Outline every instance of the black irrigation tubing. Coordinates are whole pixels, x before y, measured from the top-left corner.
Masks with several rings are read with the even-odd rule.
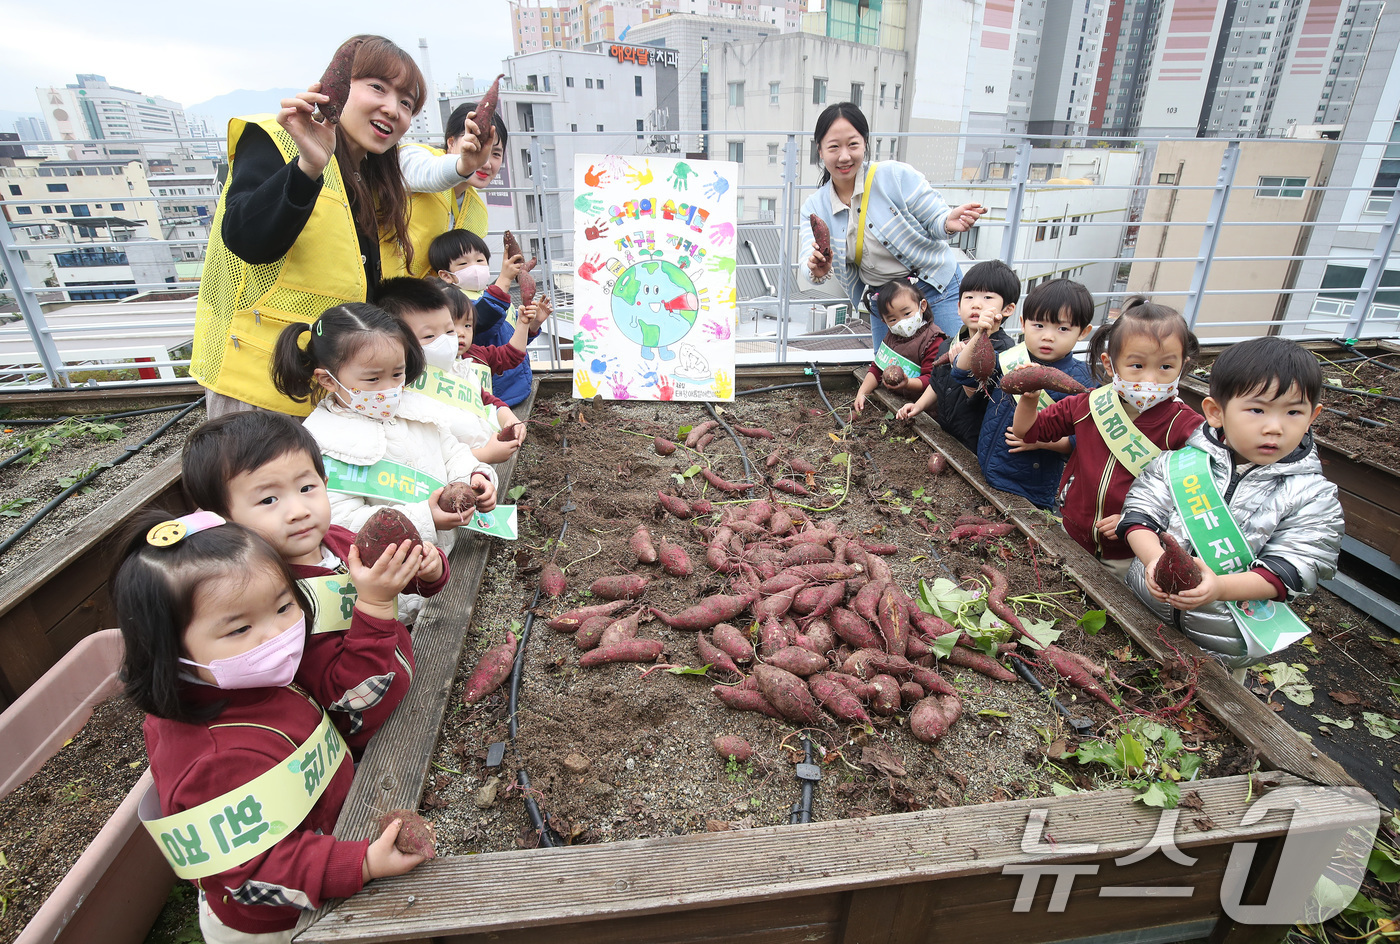
[[[1355,360],[1373,362],[1378,366],[1388,370],[1400,372],[1400,367],[1385,363],[1379,360],[1380,357],[1391,356],[1397,352],[1384,352],[1380,354],[1373,355],[1355,354],[1355,338],[1350,341],[1339,338],[1331,338],[1331,342],[1351,352],[1357,356],[1343,360],[1335,361],[1331,363],[1346,363]]]
[[[810,823],[812,819],[812,806],[813,796],[816,780],[815,775],[801,776],[802,784],[802,792],[800,800],[792,805],[789,820],[789,824]],[[812,744],[809,738],[804,734],[804,760],[803,765],[806,769],[803,773],[811,771],[813,762],[812,749]]]
[[[33,452],[31,448],[25,448],[0,462],[0,469],[4,469],[16,461]]]
[[[705,406],[713,419],[730,435],[739,451],[742,459],[744,471],[744,481],[751,481],[753,470],[746,450],[738,434],[720,415],[711,402],[707,401]],[[749,491],[753,488],[758,486],[754,485],[744,491]]]
[[[798,388],[818,385],[818,381],[812,380],[756,388],[738,391],[736,395],[749,395],[781,390]]]
[[[1364,390],[1360,390],[1335,386],[1330,384],[1324,384],[1323,387],[1324,392],[1330,392],[1352,396],[1356,396],[1387,401],[1400,403],[1400,397],[1383,394],[1379,394]]]
[[[1379,428],[1385,428],[1390,424],[1365,417],[1359,416],[1330,407],[1323,406],[1323,410],[1328,412],[1363,425]]]
[[[71,496],[95,479],[103,472],[123,463],[161,436],[165,432],[203,404],[205,398],[201,398],[188,404],[175,416],[168,420],[138,444],[128,448],[115,459],[100,465],[65,489],[10,535],[0,545],[1,556],[45,517]]]
[[[35,419],[25,418],[0,420],[0,427],[55,425],[70,419],[80,419],[86,422],[91,422],[140,416],[173,411],[202,402],[203,398],[193,401],[188,401],[166,406],[104,414],[76,414],[55,418],[39,418]]]

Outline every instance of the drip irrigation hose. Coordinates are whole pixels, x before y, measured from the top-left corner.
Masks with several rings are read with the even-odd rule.
[[[0,545],[0,556],[7,551],[45,517],[71,496],[97,478],[102,472],[122,464],[158,438],[165,432],[203,404],[205,398],[200,399],[188,404],[175,416],[168,420],[138,444],[128,448],[116,458],[100,465],[66,488],[9,536]]]
[[[1330,407],[1324,406],[1324,411],[1331,413],[1349,420],[1357,422],[1363,425],[1378,428],[1384,428],[1390,424],[1369,418],[1363,417]]]
[[[1331,342],[1353,353],[1356,357],[1341,361],[1333,361],[1333,363],[1346,363],[1354,360],[1374,362],[1378,366],[1393,371],[1400,371],[1400,367],[1381,362],[1378,358],[1391,355],[1397,352],[1386,352],[1374,355],[1357,354],[1355,350],[1356,339],[1348,340],[1332,337]]]
[[[0,469],[4,469],[16,461],[32,453],[32,448],[25,448],[0,462]]]
[[[738,434],[719,414],[711,402],[706,401],[706,407],[712,417],[730,436],[733,440],[740,453],[743,464],[745,481],[751,481],[753,470],[746,450]],[[750,486],[750,490],[756,486]]]
[[[798,777],[802,782],[801,798],[791,807],[789,824],[806,823],[812,822],[812,804],[815,785],[820,779],[820,769],[814,764],[811,740],[804,733],[803,737],[804,749],[804,762],[798,765]]]
[[[188,401],[172,405],[137,410],[103,414],[77,414],[55,418],[41,418],[33,419],[27,418],[0,420],[0,427],[55,425],[70,419],[79,419],[88,422],[117,419],[174,411],[203,401],[203,397],[193,402]]]
[[[802,381],[797,382],[750,389],[738,391],[736,395],[749,395],[781,390],[806,387],[816,385],[817,381]]]

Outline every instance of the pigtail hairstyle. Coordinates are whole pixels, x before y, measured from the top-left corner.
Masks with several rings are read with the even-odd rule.
[[[402,345],[405,363],[405,384],[412,384],[424,371],[425,361],[421,346],[408,326],[372,303],[351,302],[328,309],[311,324],[292,323],[281,331],[274,346],[271,373],[274,388],[295,402],[318,401],[325,394],[323,389],[315,380],[315,371],[322,368],[334,374],[361,349],[387,336]]]
[[[337,123],[335,157],[346,188],[350,195],[357,229],[362,233],[393,237],[404,256],[406,269],[412,270],[414,253],[408,230],[408,193],[400,166],[397,144],[381,154],[367,153],[358,166],[350,166],[349,149],[342,124]],[[385,37],[361,33],[346,42],[361,41],[353,59],[351,79],[380,78],[390,82],[413,99],[412,115],[422,110],[426,97],[426,83],[419,67],[409,54]]]
[[[901,278],[892,280],[882,285],[874,292],[873,299],[876,303],[878,316],[883,318],[899,296],[906,294],[913,296],[917,305],[925,300],[923,295],[906,279]],[[925,308],[921,311],[925,325],[932,317],[931,309]]]
[[[184,634],[195,616],[195,599],[201,586],[208,580],[247,581],[248,574],[261,567],[269,569],[286,581],[311,630],[313,613],[308,598],[279,554],[258,534],[230,522],[188,534],[169,545],[153,546],[146,537],[152,528],[175,517],[169,512],[153,510],[137,515],[119,542],[123,553],[110,578],[111,595],[125,645],[122,675],[126,696],[142,711],[160,718],[196,724],[217,716],[227,702],[219,702],[196,710],[181,698],[180,658],[184,656]]]
[[[1199,341],[1180,313],[1172,307],[1154,302],[1142,296],[1133,296],[1126,301],[1116,321],[1098,330],[1091,339],[1089,350],[1090,367],[1094,377],[1100,384],[1112,381],[1112,373],[1103,369],[1102,356],[1106,352],[1111,363],[1116,359],[1128,337],[1139,334],[1150,334],[1160,342],[1175,336],[1181,343],[1184,355],[1182,373],[1186,371],[1188,364],[1198,356],[1200,348]]]

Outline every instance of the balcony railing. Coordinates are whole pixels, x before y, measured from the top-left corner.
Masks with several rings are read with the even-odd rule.
[[[1066,149],[1062,138],[871,132],[900,158],[915,150],[960,156],[922,169],[950,203],[979,201],[991,209],[971,235],[959,239],[969,262],[1001,257],[1019,271],[1024,283],[1068,275],[1089,284],[1103,320],[1130,294],[1144,293],[1179,308],[1205,340],[1218,343],[1263,333],[1279,333],[1300,339],[1400,335],[1400,262],[1391,270],[1400,206],[1373,178],[1389,141],[1312,141],[1291,139],[1091,139],[1091,147]],[[564,367],[572,334],[573,168],[559,166],[567,152],[645,147],[647,157],[678,156],[682,142],[707,141],[716,160],[728,153],[728,143],[751,141],[735,190],[745,202],[737,241],[738,320],[742,362],[858,360],[869,357],[846,298],[814,297],[798,292],[796,268],[801,203],[818,187],[808,131],[648,130],[640,143],[633,128],[604,132],[512,132],[514,186],[491,192],[511,197],[507,224],[540,259],[541,287],[557,300],[554,318],[531,348],[538,366]],[[53,251],[55,265],[132,265],[137,274],[152,262],[129,261],[132,253],[46,238],[18,243],[10,226],[29,226],[46,220],[13,214],[13,223],[0,226],[0,253],[8,283],[0,288],[18,301],[20,321],[0,325],[0,381],[38,388],[69,385],[69,373],[99,363],[103,369],[159,368],[164,376],[190,362],[169,353],[186,347],[193,332],[195,282],[140,281],[75,285],[68,298],[127,297],[118,303],[52,306],[64,298],[65,286],[31,284],[21,250],[30,258]],[[1208,147],[1215,180],[1186,185],[1157,157],[1184,144],[1200,149],[1192,161],[1205,161]],[[144,239],[123,245],[174,249],[167,265],[175,265],[183,247],[203,247],[203,240]],[[1099,157],[1095,181],[1052,176],[1045,164],[1068,164],[1081,169]],[[126,205],[155,204],[158,208],[189,197],[121,197]],[[838,329],[852,336],[847,350],[832,350],[832,340],[812,336]],[[0,198],[0,207],[34,206],[47,201]],[[1318,179],[1353,180],[1357,185],[1316,185]]]

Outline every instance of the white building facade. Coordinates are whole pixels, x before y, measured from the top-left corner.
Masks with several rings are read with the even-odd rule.
[[[36,95],[46,122],[59,141],[94,140],[102,142],[68,148],[71,157],[164,158],[190,147],[182,140],[190,138],[183,107],[177,102],[110,85],[102,75],[79,74],[77,83],[61,87],[37,88]],[[135,144],[136,139],[168,139],[159,143]]]

